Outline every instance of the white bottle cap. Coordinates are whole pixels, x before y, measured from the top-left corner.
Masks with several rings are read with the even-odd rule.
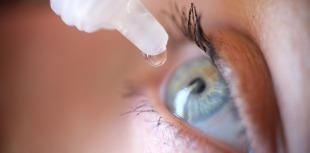
[[[137,47],[144,53],[148,55],[157,55],[161,53],[166,50],[167,40],[168,42],[168,36],[164,28],[160,24],[143,5],[139,0],[71,0],[51,0],[51,6],[54,11],[62,18],[65,23],[71,26],[76,26],[79,30],[87,32],[93,32],[98,30],[102,28],[109,29],[115,29],[120,32]]]

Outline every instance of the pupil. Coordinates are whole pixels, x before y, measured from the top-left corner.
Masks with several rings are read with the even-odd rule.
[[[193,94],[199,94],[203,92],[206,88],[206,84],[204,80],[200,78],[197,78],[193,80],[189,83],[189,86],[193,86],[194,87],[192,91],[190,92]]]

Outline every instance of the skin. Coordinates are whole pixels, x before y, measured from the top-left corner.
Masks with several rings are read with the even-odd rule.
[[[164,67],[154,68],[148,65],[135,47],[115,31],[101,31],[91,34],[82,33],[72,27],[68,27],[50,10],[48,3],[40,5],[31,5],[11,6],[1,10],[0,39],[1,60],[0,65],[1,79],[0,135],[1,152],[13,153],[22,152],[28,153],[55,152],[195,152],[238,152],[238,149],[201,134],[176,118],[164,106],[163,96],[166,82],[175,69],[189,59],[202,55],[194,44],[170,36],[168,60]],[[310,114],[310,86],[310,42],[310,2],[305,0],[289,1],[254,1],[238,0],[234,1],[218,0],[196,2],[197,9],[202,12],[202,25],[221,58],[229,67],[232,73],[226,74],[230,82],[230,87],[250,138],[254,152],[277,152],[306,153],[310,148],[310,123],[308,118]],[[166,27],[174,27],[157,10],[169,6],[149,1],[144,1],[147,6]],[[121,116],[119,115],[143,104],[146,110],[155,110],[159,113],[143,113],[137,116],[133,113]],[[128,92],[126,85],[129,79],[142,96],[136,95],[122,98],[123,94]],[[179,6],[189,6],[188,1],[178,1]],[[147,99],[147,103],[141,103],[141,99]]]

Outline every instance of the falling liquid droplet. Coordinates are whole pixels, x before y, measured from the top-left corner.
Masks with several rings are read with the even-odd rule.
[[[150,55],[144,54],[144,56],[149,64],[155,67],[157,67],[161,66],[166,62],[167,58],[167,51],[165,51],[159,54],[154,56]]]

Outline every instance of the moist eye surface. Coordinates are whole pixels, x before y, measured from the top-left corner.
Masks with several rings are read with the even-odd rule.
[[[205,135],[209,136],[231,145],[243,151],[248,150],[248,145],[244,127],[243,126],[237,110],[231,97],[229,88],[225,80],[218,69],[212,63],[207,57],[199,57],[190,60],[178,68],[171,76],[170,81],[167,83],[165,99],[167,109],[177,117],[190,126],[196,129]]]

